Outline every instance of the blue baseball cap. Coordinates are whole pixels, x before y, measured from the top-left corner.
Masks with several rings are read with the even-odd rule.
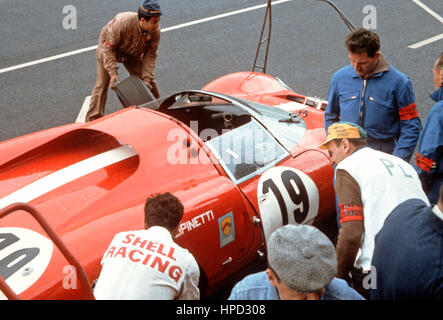
[[[160,16],[162,15],[159,4],[158,3],[156,0],[145,0],[141,2],[140,9],[143,15],[146,16],[150,17],[155,16]]]

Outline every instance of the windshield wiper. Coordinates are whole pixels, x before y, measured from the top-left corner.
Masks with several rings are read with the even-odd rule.
[[[292,112],[289,113],[289,118],[279,119],[278,123],[279,122],[294,123],[300,123],[301,121],[299,116]]]

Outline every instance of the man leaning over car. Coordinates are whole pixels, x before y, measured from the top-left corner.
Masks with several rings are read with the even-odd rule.
[[[115,84],[120,82],[117,70],[118,70],[117,62],[123,63],[130,74],[139,77],[147,87],[151,91],[155,98],[159,98],[159,92],[155,77],[155,68],[157,60],[157,53],[160,40],[160,27],[159,27],[161,12],[160,7],[156,0],[144,0],[138,10],[138,13],[132,12],[125,12],[117,14],[102,30],[100,36],[98,46],[96,51],[97,65],[97,79],[94,87],[92,91],[89,109],[86,115],[86,122],[94,120],[103,116],[107,97],[108,86],[115,91]]]
[[[366,286],[375,274],[371,275],[371,261],[373,253],[375,236],[380,230],[385,219],[394,208],[403,201],[414,198],[420,199],[429,204],[427,197],[421,187],[421,183],[415,170],[410,164],[398,157],[368,147],[366,139],[368,134],[359,126],[353,123],[341,122],[329,126],[327,140],[320,147],[327,149],[333,161],[336,165],[336,179],[335,188],[340,210],[340,220],[341,226],[338,237],[337,246],[337,277],[348,280],[359,293],[369,300],[370,294],[370,286]]]

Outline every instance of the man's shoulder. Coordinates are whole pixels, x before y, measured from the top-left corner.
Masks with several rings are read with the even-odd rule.
[[[345,280],[337,278],[333,278],[326,288],[325,292],[322,299],[325,300],[365,300],[358,292],[349,286]]]
[[[434,130],[435,130],[435,134],[438,134],[438,131],[443,131],[443,100],[440,100],[442,101],[437,102],[432,106],[430,110],[426,116],[425,123],[426,128],[431,127],[433,131]],[[439,141],[440,139],[441,141],[441,135],[440,137]]]
[[[236,287],[240,289],[249,288],[252,286],[255,287],[267,287],[269,282],[265,271],[261,271],[263,272],[260,272],[248,275],[236,284]]]
[[[365,146],[359,149],[358,149],[349,156],[345,158],[342,162],[347,163],[353,163],[365,166],[367,163],[367,161],[372,161],[375,159],[384,159],[389,160],[394,163],[400,163],[405,166],[410,167],[411,165],[407,162],[400,158],[391,154],[378,150],[372,148],[368,146]]]
[[[391,65],[389,65],[389,70],[383,72],[382,78],[388,79],[391,82],[396,82],[400,84],[404,85],[411,82],[409,76]]]
[[[138,18],[137,13],[133,12],[120,12],[108,23],[108,27],[110,26],[117,27],[115,26],[126,27],[136,25]]]
[[[336,166],[337,170],[342,169],[346,170],[347,167],[352,166],[365,166],[365,161],[362,160],[366,160],[371,159],[380,153],[376,152],[378,151],[366,146],[355,151],[350,155],[345,158]]]
[[[413,219],[412,225],[416,226],[423,214],[427,211],[431,212],[431,207],[425,202],[421,199],[417,198],[412,198],[404,201],[397,205],[392,211],[390,215],[386,218],[385,223],[387,225],[391,224],[395,227],[402,225],[408,220]]]
[[[115,17],[115,19],[122,20],[133,20],[136,16],[137,18],[137,13],[133,12],[119,12]]]
[[[438,117],[439,119],[443,118],[443,100],[436,102],[431,108],[427,116],[425,117],[430,118],[430,116]],[[437,120],[436,118],[435,120]]]
[[[126,241],[128,241],[133,238],[137,235],[143,234],[147,230],[141,229],[139,230],[129,230],[121,231],[115,234],[114,237],[115,241],[117,239],[122,239],[127,238],[128,240]]]
[[[275,289],[271,284],[268,279],[265,271],[249,275],[244,278],[236,284],[232,290],[229,300],[277,300],[279,299]]]
[[[339,79],[345,77],[351,77],[355,75],[355,72],[352,66],[353,65],[346,65],[334,73],[332,79]]]

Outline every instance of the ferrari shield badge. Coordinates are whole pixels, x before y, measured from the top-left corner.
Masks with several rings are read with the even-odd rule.
[[[234,223],[233,212],[230,212],[225,215],[219,218],[218,220],[220,239],[220,248],[224,247],[226,245],[235,240],[235,225]]]

